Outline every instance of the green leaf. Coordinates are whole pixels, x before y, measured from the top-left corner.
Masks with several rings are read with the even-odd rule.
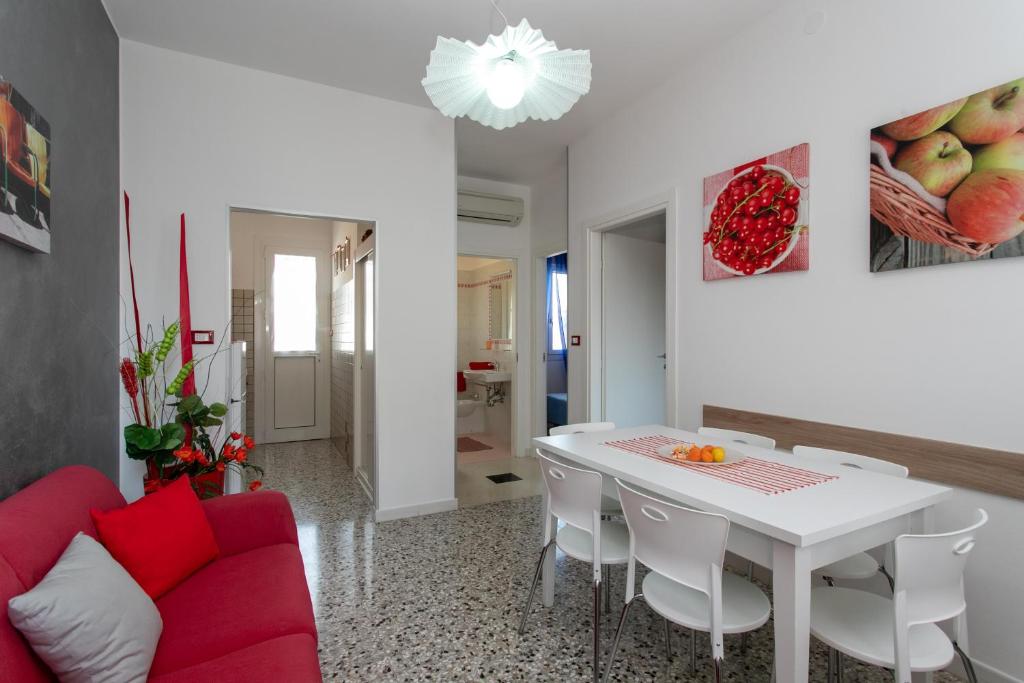
[[[191,413],[196,411],[198,409],[204,407],[201,398],[197,395],[193,394],[182,399],[179,406],[179,411]]]
[[[210,414],[216,417],[222,417],[226,415],[228,410],[226,405],[218,402],[219,403],[214,403],[209,406]]]
[[[218,426],[223,424],[222,420],[212,417],[205,417],[195,423],[205,427],[212,426]]]
[[[159,447],[163,450],[171,451],[178,448],[184,443],[185,437],[185,429],[181,424],[175,423],[167,423],[160,428],[162,439]]]
[[[156,429],[137,424],[133,424],[125,427],[124,433],[126,444],[135,448],[141,451],[149,451],[158,448],[162,439],[161,431]]]

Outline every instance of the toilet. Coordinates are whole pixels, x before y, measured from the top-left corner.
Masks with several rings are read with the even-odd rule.
[[[457,414],[456,427],[457,435],[480,433],[484,431],[484,401],[474,398],[461,398],[456,400],[456,410]]]

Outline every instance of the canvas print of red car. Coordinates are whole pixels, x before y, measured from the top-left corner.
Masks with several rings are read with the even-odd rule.
[[[0,237],[33,251],[50,253],[51,186],[50,181],[51,132],[49,123],[9,82],[0,77],[0,159],[2,163],[0,170]]]

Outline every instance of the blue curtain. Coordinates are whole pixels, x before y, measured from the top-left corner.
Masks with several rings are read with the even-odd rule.
[[[555,274],[567,274],[567,253],[557,255],[547,258],[547,316],[552,326],[551,334],[559,334],[562,348],[566,350],[563,354],[563,363],[567,369],[566,321],[562,316],[562,304],[559,291],[555,284]]]

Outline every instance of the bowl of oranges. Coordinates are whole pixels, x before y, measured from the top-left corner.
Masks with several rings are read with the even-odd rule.
[[[672,444],[660,447],[656,452],[663,457],[681,462],[705,465],[719,465],[736,463],[746,458],[746,455],[734,449],[716,445],[704,445],[683,442],[685,443]]]

